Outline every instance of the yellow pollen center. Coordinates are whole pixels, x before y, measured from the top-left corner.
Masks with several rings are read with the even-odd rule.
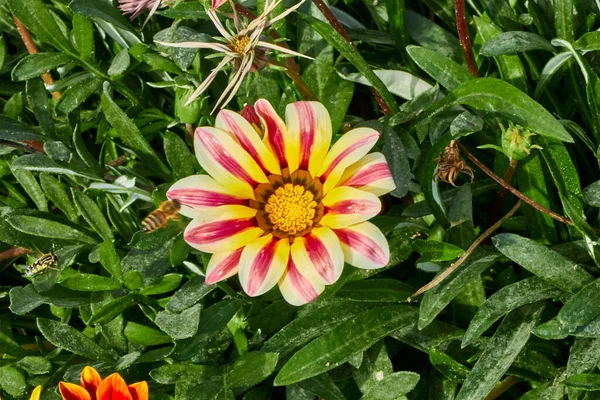
[[[268,217],[274,228],[292,235],[296,234],[313,225],[317,203],[312,192],[306,190],[304,186],[288,183],[278,189],[269,198],[265,207]]]
[[[250,43],[250,39],[247,35],[243,35],[241,36],[237,36],[233,37],[230,44],[230,48],[235,52],[239,54],[243,55],[247,52],[245,52],[246,46]]]

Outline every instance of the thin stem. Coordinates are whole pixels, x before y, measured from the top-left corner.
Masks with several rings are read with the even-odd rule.
[[[484,172],[497,182],[523,201],[541,212],[545,213],[552,218],[567,225],[573,226],[575,224],[564,217],[559,215],[537,203],[531,199],[524,195],[511,185],[501,178],[497,176],[494,172],[484,165],[472,154],[462,144],[458,143],[459,149],[476,165]]]
[[[513,216],[516,212],[522,203],[520,199],[507,214],[491,226],[481,235],[473,243],[467,250],[458,260],[437,276],[430,282],[419,289],[406,300],[409,302],[413,301],[411,300],[438,285],[450,275],[454,271],[466,261],[476,248],[500,227],[503,221]]]
[[[4,140],[0,140],[0,144],[5,146],[23,150],[29,153],[44,153],[43,143],[37,140],[23,141],[22,143],[18,143]]]
[[[10,249],[0,253],[0,262],[4,261],[5,260],[17,257],[20,257],[31,253],[33,252],[29,250],[24,248],[19,247],[17,248]]]
[[[459,40],[463,51],[468,68],[471,74],[477,78],[479,77],[479,73],[472,49],[467,27],[465,15],[465,0],[455,0],[455,10],[456,22]]]
[[[491,213],[491,221],[494,222],[498,219],[502,208],[503,203],[507,193],[506,187],[501,186],[498,191],[497,197]],[[515,172],[518,162],[517,160],[511,159],[508,167],[503,178],[507,183],[510,183]]]
[[[350,37],[345,29],[326,4],[321,0],[312,0],[333,28],[350,44],[356,49],[358,50],[356,46]],[[377,91],[374,87],[370,87],[370,91],[376,100],[381,109],[383,114],[386,115],[390,113],[391,111],[390,107],[383,98]]]
[[[285,72],[288,77],[294,82],[305,99],[311,101],[319,101],[315,95],[305,82],[304,82],[299,74],[292,70],[286,67],[281,63],[275,60],[272,60],[268,62],[273,65],[279,66],[285,68]]]
[[[11,13],[13,19],[16,25],[18,31],[24,43],[26,48],[30,54],[36,54],[39,52],[33,40],[29,31],[15,15]],[[42,79],[47,86],[53,85],[55,82],[51,74],[48,72],[41,75]],[[61,95],[60,91],[56,91],[52,92],[53,100],[58,101]]]

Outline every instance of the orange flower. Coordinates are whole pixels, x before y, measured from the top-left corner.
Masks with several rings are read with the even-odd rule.
[[[139,382],[128,386],[120,375],[121,374],[115,373],[102,380],[98,372],[93,368],[88,366],[83,369],[81,376],[81,384],[77,385],[66,382],[59,382],[59,389],[63,400],[148,400],[149,396],[148,385],[145,381]]]
[[[40,398],[42,390],[42,386],[38,386],[32,391],[31,395],[30,400],[40,400]]]

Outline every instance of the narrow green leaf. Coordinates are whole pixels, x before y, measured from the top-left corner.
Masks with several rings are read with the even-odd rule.
[[[16,368],[10,365],[0,367],[0,387],[4,389],[10,396],[19,397],[24,395],[27,387],[27,383],[23,374],[23,373]]]
[[[127,322],[124,333],[129,342],[146,346],[155,346],[173,342],[172,339],[165,333],[153,328],[133,322]]]
[[[75,45],[79,53],[80,57],[83,61],[91,61],[95,58],[94,28],[92,22],[89,18],[79,14],[75,14],[72,21],[73,27],[72,32]]]
[[[331,45],[337,50],[356,67],[361,74],[370,82],[390,108],[393,113],[398,112],[398,107],[395,100],[385,85],[375,73],[370,68],[366,62],[355,48],[342,37],[332,26],[309,15],[300,14],[303,20],[309,24],[314,29]]]
[[[117,8],[106,2],[90,0],[72,0],[69,6],[75,13],[88,17],[101,19],[129,32],[135,32],[132,26]]]
[[[578,327],[587,324],[600,314],[600,279],[596,279],[585,286],[568,300],[560,310],[556,318],[566,330],[573,331]]]
[[[380,69],[372,71],[381,81],[390,93],[398,96],[404,99],[409,100],[413,99],[425,92],[433,88],[430,84],[418,77],[408,72],[397,70],[386,70]],[[337,69],[339,75],[344,79],[372,87],[372,83],[362,74],[349,72],[342,66],[338,66]]]
[[[537,323],[544,308],[544,301],[523,306],[509,313],[499,326],[487,347],[469,374],[455,400],[484,400],[489,393],[515,360],[529,339],[532,330]]]
[[[530,277],[509,285],[505,286],[489,297],[482,307],[471,321],[469,326],[462,341],[463,348],[473,343],[496,321],[509,312],[524,305],[534,303],[541,300],[554,298],[559,296],[564,292],[549,284],[537,277]]]
[[[73,270],[65,270],[59,279],[60,285],[66,288],[74,290],[95,292],[99,291],[116,290],[121,288],[121,284],[117,279],[110,277],[106,277],[93,274],[80,273]]]
[[[12,163],[12,169],[21,169],[25,170],[59,174],[82,177],[92,180],[101,181],[102,179],[97,176],[90,174],[89,170],[85,170],[79,167],[72,166],[66,163],[53,160],[42,154],[29,154],[20,157]]]
[[[166,310],[158,312],[154,321],[159,328],[173,338],[173,339],[178,340],[189,338],[196,334],[200,318],[200,313],[202,309],[202,304],[197,304],[197,305],[187,309],[180,313],[174,313]]]
[[[429,352],[429,359],[434,368],[446,377],[454,382],[461,383],[468,377],[470,370],[466,367],[452,358],[448,354],[436,349],[434,349]]]
[[[555,28],[557,37],[570,42],[574,42],[575,36],[574,5],[573,0],[556,0],[553,4]]]
[[[77,213],[69,198],[65,185],[50,175],[45,173],[40,173],[40,184],[47,198],[55,204],[71,221],[75,222],[78,218]]]
[[[130,307],[136,304],[136,296],[132,292],[123,296],[119,297],[108,302],[94,312],[87,324],[105,324],[114,320],[117,316],[121,315]]]
[[[32,79],[26,82],[26,91],[30,106],[44,133],[51,138],[55,136],[54,123],[50,107],[49,94],[42,80],[40,79]]]
[[[192,363],[175,363],[173,364],[165,364],[157,368],[150,371],[150,376],[157,382],[164,385],[177,383],[179,381],[197,382],[199,383],[205,380],[213,379],[216,377],[220,377],[220,371],[215,367],[194,364]]]
[[[197,163],[194,156],[182,138],[172,132],[167,132],[164,137],[164,147],[165,155],[170,167],[171,167],[175,176],[179,179],[195,174],[195,164]]]
[[[103,242],[99,249],[99,258],[100,262],[104,268],[106,270],[114,277],[122,281],[122,272],[121,268],[120,259],[116,251],[113,241],[108,240]]]
[[[103,213],[95,201],[82,192],[72,189],[71,191],[74,203],[79,213],[92,228],[97,233],[105,240],[113,240],[114,237],[109,225]]]
[[[298,384],[286,386],[286,391],[291,387],[297,386],[302,390],[307,392],[308,400],[314,400],[314,397],[309,395],[312,394],[320,398],[331,400],[346,400],[346,398],[338,387],[333,381],[329,374],[324,373],[315,377],[299,382]],[[304,399],[301,397],[286,397],[300,400]]]
[[[422,187],[423,194],[427,203],[437,222],[445,229],[450,228],[450,222],[448,218],[445,206],[441,198],[437,178],[434,177],[437,169],[437,164],[436,159],[441,155],[452,139],[451,135],[447,134],[439,138],[432,147],[424,159],[420,182]]]
[[[204,282],[204,277],[200,276],[195,276],[184,284],[178,291],[174,293],[165,307],[168,310],[172,312],[180,312],[191,307],[218,287],[215,285],[206,285]]]
[[[593,277],[586,271],[575,263],[552,250],[533,240],[509,233],[495,235],[492,239],[493,244],[500,252],[513,261],[545,281],[560,289],[571,293],[575,293],[583,288],[584,286],[593,281]]]
[[[592,372],[600,361],[600,339],[576,338],[571,347],[569,357],[567,364],[567,378],[583,373]],[[576,388],[568,388],[570,398],[576,398],[581,394]]]
[[[15,81],[24,81],[35,78],[38,78],[42,75],[74,60],[68,54],[62,53],[38,53],[26,56],[18,63],[12,71],[12,79]]]
[[[12,171],[14,176],[25,191],[33,201],[38,209],[41,211],[48,211],[47,200],[42,189],[33,175],[30,171],[16,169]]]
[[[97,239],[74,227],[62,223],[47,219],[33,216],[20,215],[7,218],[7,222],[14,228],[29,235],[51,238],[69,240],[80,242],[93,244],[97,243]]]
[[[351,281],[345,284],[335,295],[335,297],[356,301],[367,302],[405,302],[408,297],[414,292],[414,288],[398,280],[392,279],[365,279],[367,280]]]
[[[405,19],[406,27],[411,38],[419,45],[429,49],[440,53],[458,63],[465,64],[464,57],[460,43],[457,37],[440,26],[428,18],[411,10],[406,10],[405,15]]]
[[[41,318],[37,318],[37,325],[40,331],[49,342],[58,347],[87,358],[91,360],[104,360],[113,358],[105,350],[85,335],[69,325],[58,321]]]
[[[443,111],[460,104],[467,105],[479,110],[496,113],[540,135],[568,142],[573,142],[572,138],[560,123],[546,109],[522,92],[504,81],[492,78],[480,78],[474,80],[470,80],[454,90],[447,96],[421,114],[420,120],[428,119]]]
[[[274,370],[279,356],[275,353],[261,352],[248,352],[239,358],[230,366],[225,379],[227,386],[232,389],[240,389],[242,390],[250,388],[267,378]]]
[[[565,380],[565,384],[570,387],[572,387],[588,391],[596,391],[600,390],[600,374],[593,374],[580,374],[569,377]]]
[[[36,140],[44,142],[49,139],[45,136],[40,134],[31,126],[3,115],[0,115],[0,140],[7,140],[7,141],[20,143],[29,140]]]
[[[522,31],[512,31],[508,32],[503,32],[495,36],[484,43],[480,50],[480,54],[485,56],[492,57],[503,55],[510,55],[528,51],[541,50],[553,52],[557,51],[548,41],[539,35],[534,33]]]
[[[469,80],[475,79],[469,72],[466,67],[460,65],[443,54],[434,50],[422,47],[412,45],[407,47],[407,51],[416,64],[442,86],[449,90],[453,90]]]
[[[62,94],[56,105],[56,113],[63,115],[67,115],[76,110],[92,95],[100,92],[104,81],[102,79],[95,77],[90,77],[90,78],[77,82],[66,89]]]
[[[570,52],[564,52],[556,55],[548,61],[542,70],[534,92],[534,98],[539,99],[553,76],[557,73],[566,62],[571,59],[572,55]]]
[[[351,318],[342,323],[324,335],[308,344],[295,354],[284,366],[276,377],[274,384],[278,386],[287,385],[312,377],[341,365],[346,359],[356,352],[365,350],[382,338],[401,327],[410,323],[414,316],[410,311],[412,307],[400,305],[367,311]]]

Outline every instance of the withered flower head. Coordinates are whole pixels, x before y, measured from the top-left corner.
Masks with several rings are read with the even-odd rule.
[[[474,170],[468,166],[461,156],[456,141],[452,140],[448,146],[444,150],[440,157],[437,158],[438,166],[436,173],[434,175],[434,179],[439,176],[440,180],[444,182],[449,183],[453,186],[456,186],[454,182],[460,173],[465,173],[470,175],[472,182],[474,178]]]

